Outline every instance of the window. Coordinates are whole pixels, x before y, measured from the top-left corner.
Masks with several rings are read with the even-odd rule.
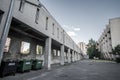
[[[19,51],[23,54],[29,54],[30,52],[30,43],[22,41],[21,46],[21,51]]]
[[[65,38],[64,29],[63,32],[63,43],[65,43]]]
[[[57,28],[57,38],[59,38],[59,28]]]
[[[108,42],[107,39],[106,42]]]
[[[111,37],[109,37],[109,40],[111,40]]]
[[[46,17],[46,30],[48,30],[48,17]]]
[[[19,11],[23,12],[25,3],[26,0],[21,0],[20,2]]]
[[[4,52],[8,52],[9,50],[9,48],[11,40],[10,38],[7,38],[5,45]]]
[[[42,46],[38,45],[37,44],[36,50],[36,54],[43,54],[43,50]]]
[[[57,51],[57,56],[60,56],[60,51]]]
[[[1,12],[0,10],[0,24],[2,19],[3,14],[2,10]]]
[[[63,38],[63,32],[61,30],[61,42]]]
[[[57,56],[56,51],[57,50],[53,49],[53,55],[56,56]]]
[[[38,8],[37,7],[36,14],[35,23],[38,24],[39,16],[40,9]]]
[[[52,33],[54,36],[54,23],[51,25],[53,26]]]

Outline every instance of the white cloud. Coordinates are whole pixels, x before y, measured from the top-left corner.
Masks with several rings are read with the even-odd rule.
[[[67,25],[63,25],[63,27],[69,27]]]
[[[67,34],[72,37],[76,36],[77,34],[76,33],[72,31],[68,31]]]
[[[63,25],[63,28],[67,31],[74,31],[72,30],[76,31],[80,31],[80,28],[78,27],[66,25]]]
[[[74,31],[80,31],[80,28],[74,28]]]
[[[67,25],[63,25],[63,28],[72,39],[77,43],[78,43],[80,39],[79,38],[77,31],[80,31],[80,28],[78,27]]]

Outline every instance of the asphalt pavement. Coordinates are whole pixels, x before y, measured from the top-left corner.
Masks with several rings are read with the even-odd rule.
[[[18,73],[14,76],[7,76],[3,78],[0,78],[0,80],[120,80],[120,64],[118,64],[114,62],[110,61],[96,60],[81,60],[83,61],[74,62],[76,63],[67,64],[63,66],[55,65],[53,65],[51,70],[47,70],[43,69],[41,70],[33,71],[22,73]]]

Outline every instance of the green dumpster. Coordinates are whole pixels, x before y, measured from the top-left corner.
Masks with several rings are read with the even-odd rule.
[[[35,70],[43,68],[42,67],[43,60],[42,60],[34,59],[36,60],[32,60],[32,69]]]
[[[19,61],[18,71],[20,72],[29,71],[31,70],[32,64],[31,60],[23,60]]]

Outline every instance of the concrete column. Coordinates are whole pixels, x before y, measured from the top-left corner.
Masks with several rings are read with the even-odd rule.
[[[79,53],[77,53],[77,62],[79,59]]]
[[[3,13],[7,15],[1,20],[1,22],[4,18],[5,22],[4,20],[0,26],[1,30],[0,31],[1,35],[0,33],[0,66],[1,64],[1,60],[2,62],[3,55],[5,44],[8,34],[10,26],[12,19],[13,12],[14,4],[14,0],[11,0],[9,8],[7,13],[5,13],[7,12]],[[6,6],[6,8],[7,8],[7,7]],[[1,27],[1,25],[2,25],[2,26]]]
[[[78,52],[78,60],[80,60],[80,54]]]
[[[81,60],[81,55],[79,53],[79,60]]]
[[[74,63],[75,61],[75,50],[74,52]]]
[[[77,60],[77,51],[76,53],[76,62]]]
[[[74,63],[74,51],[72,51],[72,60]]]
[[[75,60],[75,51],[74,53],[74,62]]]
[[[77,61],[76,52],[75,53],[75,61]]]
[[[68,49],[68,63],[71,63],[70,58],[70,49]]]
[[[78,61],[78,53],[76,51],[76,61]]]
[[[32,59],[36,59],[36,48],[37,44],[35,43],[33,42],[35,41],[32,41],[30,47],[30,54]]]
[[[64,60],[65,62],[64,55],[64,45],[61,45],[61,52],[60,50],[61,54],[61,65],[64,65]]]
[[[45,44],[45,53],[44,58],[45,64],[44,62],[45,69],[46,67],[49,71],[51,68],[51,42],[52,44],[51,38],[47,38]]]
[[[78,53],[76,51],[76,61],[78,61]]]

